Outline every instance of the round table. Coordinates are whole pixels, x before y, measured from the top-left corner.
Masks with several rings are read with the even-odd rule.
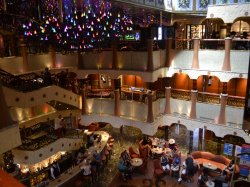
[[[215,183],[213,181],[209,180],[205,183],[207,187],[214,187],[215,185]]]
[[[163,153],[163,148],[155,147],[157,148],[151,148],[151,152],[154,154],[158,154],[159,155]]]
[[[217,166],[208,162],[204,162],[203,165],[205,168],[212,170],[216,170],[217,168]]]
[[[133,160],[132,158],[130,162],[132,166],[137,167],[141,166],[143,164],[143,160],[140,158],[133,158]]]

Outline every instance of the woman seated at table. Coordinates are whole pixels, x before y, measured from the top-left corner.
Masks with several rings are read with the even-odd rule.
[[[121,171],[122,176],[124,181],[126,181],[131,178],[132,174],[132,167],[130,161],[128,161],[128,160],[125,154],[127,154],[124,152],[126,151],[122,152],[118,162],[118,169],[120,173]]]
[[[170,169],[169,159],[166,153],[164,151],[160,159],[161,163],[161,165],[165,173],[171,170]]]
[[[226,167],[224,170],[226,172],[227,176],[231,174],[232,173],[233,173],[235,165],[235,163],[234,159],[232,160],[231,161]]]
[[[171,166],[171,175],[172,175],[179,171],[180,169],[180,165],[181,161],[179,155],[178,154],[174,154],[173,162]]]

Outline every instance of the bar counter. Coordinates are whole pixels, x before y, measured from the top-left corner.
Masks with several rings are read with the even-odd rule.
[[[81,170],[80,168],[81,164],[80,162],[80,164],[70,169],[69,169],[65,172],[60,175],[57,179],[50,181],[48,186],[51,187],[59,187],[63,186],[68,182],[75,177],[80,174]],[[100,134],[102,137],[101,142],[98,144],[91,147],[87,150],[89,160],[90,158],[91,160],[92,154],[95,150],[100,153],[103,151],[107,144],[109,138],[109,134],[107,132],[103,131],[95,131],[94,134]]]

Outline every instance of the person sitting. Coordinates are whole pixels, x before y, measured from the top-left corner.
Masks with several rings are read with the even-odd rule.
[[[181,168],[180,167],[179,176],[178,183],[181,183],[182,180],[186,180],[187,178],[187,169],[186,164],[184,161]]]
[[[175,175],[178,175],[178,171],[180,170],[180,161],[181,163],[180,158],[178,155],[179,154],[174,154],[173,162],[171,166],[171,176],[173,176],[178,177]]]
[[[198,178],[198,187],[206,187],[206,182],[208,181],[208,177],[207,173],[203,170],[202,170]]]
[[[160,159],[161,161],[161,165],[165,173],[166,173],[171,170],[170,169],[169,159],[166,153],[164,152],[161,157]]]
[[[235,162],[234,159],[232,159],[229,164],[228,164],[224,170],[228,176],[229,175],[232,174],[235,166]]]
[[[124,181],[126,181],[131,178],[132,174],[132,168],[130,162],[129,163],[127,159],[126,161],[126,156],[124,156],[124,152],[122,152],[118,162],[118,169],[120,173],[121,171],[122,176]]]

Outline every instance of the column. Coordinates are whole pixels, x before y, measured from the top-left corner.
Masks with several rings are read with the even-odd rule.
[[[225,124],[226,122],[226,116],[225,118],[226,114],[225,115],[226,111],[226,107],[228,94],[223,94],[223,93],[219,96],[221,97],[220,102],[221,105],[220,108],[219,116],[218,117],[216,121],[215,119],[215,123],[220,124]]]
[[[27,72],[28,71],[28,67],[27,52],[27,48],[25,43],[24,40],[23,36],[22,35],[20,39],[20,43],[22,58],[23,65],[22,70],[23,72]]]
[[[81,91],[82,95],[82,114],[86,114],[87,112],[87,91],[85,86],[84,86]]]
[[[169,126],[165,126],[165,139],[168,140],[169,138]]]
[[[199,69],[199,61],[198,57],[199,53],[199,49],[200,39],[198,38],[194,38],[193,41],[193,53],[192,68],[195,69]]]
[[[118,40],[115,38],[112,42],[112,53],[113,51],[112,58],[112,69],[118,69],[119,68],[118,65]]]
[[[222,71],[231,71],[230,59],[230,55],[231,45],[232,39],[230,37],[226,37],[228,38],[225,38],[225,51],[223,64],[222,69]]]
[[[148,39],[147,42],[147,50],[148,54],[147,67],[147,71],[153,71],[153,39]]]
[[[58,5],[59,13],[59,17],[61,24],[63,21],[63,9],[62,0],[58,0]]]
[[[14,123],[10,115],[10,113],[5,100],[4,94],[2,89],[2,85],[0,83],[0,104],[1,102],[0,109],[1,113],[0,114],[0,129],[4,128],[5,127],[13,125]]]
[[[114,91],[115,95],[114,93],[115,97],[115,105],[114,112],[115,116],[120,116],[120,90],[119,89],[115,89]]]
[[[193,119],[196,119],[196,108],[197,94],[197,90],[191,90],[191,108],[189,117]]]
[[[147,96],[148,98],[148,109],[147,118],[147,122],[150,123],[154,122],[153,109],[153,94],[151,91],[150,94],[149,92]]]
[[[55,47],[52,45],[50,45],[50,49],[51,63],[51,68],[56,68],[56,54]]]
[[[81,51],[78,51],[78,69],[83,69],[83,63]]]
[[[201,128],[199,128],[199,137],[198,146],[198,150],[203,150],[202,148],[203,146],[203,142],[204,144],[203,139],[203,129]]]
[[[3,5],[3,9],[5,13],[7,11],[7,7],[6,0],[4,0],[2,1]]]
[[[191,153],[193,150],[193,131],[189,131],[189,152]]]
[[[191,108],[189,117],[193,119],[196,119],[196,110],[197,94],[198,94],[197,89],[197,80],[195,79],[193,79],[193,89],[191,91]]]
[[[165,43],[166,57],[165,67],[169,67],[171,66],[172,56],[172,50],[173,52],[172,48],[172,44],[173,40],[172,38],[167,38],[166,40],[165,38]]]
[[[165,114],[170,114],[171,112],[170,104],[171,92],[171,87],[165,87],[165,96],[166,100],[165,109]]]

